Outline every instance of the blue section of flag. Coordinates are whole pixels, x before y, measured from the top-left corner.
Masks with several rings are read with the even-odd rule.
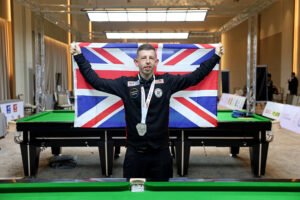
[[[106,65],[106,62],[97,56],[93,53],[90,52],[87,48],[83,47],[82,49],[81,47],[81,50],[85,58],[91,63],[105,63]]]
[[[163,48],[162,51],[162,62],[164,61],[175,54],[179,51],[182,49],[178,49],[172,48],[174,49],[170,48]]]
[[[126,126],[125,119],[125,112],[123,108],[122,110],[115,114],[106,121],[97,127],[105,128],[103,127],[124,127]]]
[[[136,43],[107,43],[106,45],[101,48],[133,48],[137,49],[138,48],[138,44]]]
[[[178,50],[183,49],[199,49],[199,47],[194,44],[163,44],[163,48],[180,49]]]
[[[137,58],[136,57],[137,52],[137,48],[120,48],[120,50],[122,50],[124,52],[133,59]]]
[[[203,62],[207,60],[214,55],[215,51],[215,49],[213,49],[206,54],[190,65],[199,65]]]
[[[203,107],[215,115],[217,115],[217,97],[215,96],[211,97],[190,97],[190,99],[191,99],[202,106]]]
[[[198,127],[197,125],[192,122],[188,119],[186,118],[181,114],[172,108],[170,106],[169,121],[169,127],[172,128],[179,128],[194,127]]]
[[[77,106],[78,104],[77,111],[77,117],[78,117],[102,101],[108,97],[98,96],[86,96],[78,95],[77,98]]]

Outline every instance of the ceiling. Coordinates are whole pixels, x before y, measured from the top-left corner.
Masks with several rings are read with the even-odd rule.
[[[120,42],[115,40],[107,40],[105,36],[105,32],[190,32],[189,41],[196,41],[200,43],[212,42],[214,40],[219,40],[219,36],[224,32],[229,30],[244,21],[250,16],[259,12],[277,0],[187,0],[86,0],[88,1],[80,0],[15,0],[30,9],[34,12],[43,16],[43,17],[67,31],[71,31],[73,39],[84,41],[101,42]],[[165,9],[196,8],[200,9],[203,8],[208,9],[208,13],[205,22],[125,22],[96,22],[90,23],[86,14],[82,10],[87,8],[100,9],[137,9],[135,8],[150,9],[161,8]],[[71,23],[68,23],[68,14],[70,14]],[[183,42],[172,39],[172,42]],[[138,39],[133,42],[141,42]],[[166,42],[161,40],[159,42]]]

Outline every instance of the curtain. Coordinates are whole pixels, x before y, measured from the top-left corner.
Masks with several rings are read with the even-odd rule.
[[[45,37],[45,89],[46,93],[48,93],[52,94],[57,91],[57,75],[60,74],[60,80],[58,84],[61,86],[61,90],[63,91],[67,91],[68,85],[68,68],[67,61],[68,47],[67,49],[68,45],[48,37]]]
[[[9,55],[8,46],[8,40],[9,42],[8,33],[8,27],[7,22],[3,19],[0,18],[0,100],[4,100],[9,99],[11,98],[10,93],[9,79],[8,72]]]

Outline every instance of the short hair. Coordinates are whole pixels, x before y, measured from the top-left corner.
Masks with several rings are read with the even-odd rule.
[[[290,73],[295,76],[295,72]]]
[[[155,51],[154,45],[153,47],[151,44],[143,44],[139,46],[137,50],[137,57],[139,52],[139,51],[146,50],[151,50]]]
[[[266,75],[271,78],[271,74],[269,73]]]

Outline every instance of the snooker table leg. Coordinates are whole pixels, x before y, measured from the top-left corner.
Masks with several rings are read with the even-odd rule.
[[[240,147],[238,146],[231,146],[230,149],[230,153],[232,157],[236,157],[237,155],[238,154],[239,154]]]
[[[35,176],[37,174],[39,162],[40,152],[40,147],[32,145],[29,146],[30,156],[30,176]]]
[[[251,146],[250,149],[249,153],[250,151],[251,168],[254,175],[260,177],[260,176],[265,174],[266,163],[267,159],[268,147],[269,143],[267,142],[261,142],[261,143]]]
[[[108,176],[112,175],[113,162],[114,150],[114,143],[111,137],[109,139],[108,136],[107,131],[105,131],[104,134],[104,140],[101,140],[99,143],[98,150],[99,148],[100,163],[103,175]]]
[[[189,140],[185,139],[184,132],[185,131],[182,131],[181,136],[178,140],[174,141],[176,156],[177,173],[178,175],[183,176],[187,174],[188,172],[189,160],[191,143]]]
[[[21,152],[22,158],[23,168],[24,172],[24,176],[29,176],[30,173],[28,167],[29,167],[28,164],[28,156],[27,152],[28,152],[27,144],[23,142],[20,145]]]
[[[51,147],[51,151],[53,155],[57,155],[61,154],[61,147]]]

